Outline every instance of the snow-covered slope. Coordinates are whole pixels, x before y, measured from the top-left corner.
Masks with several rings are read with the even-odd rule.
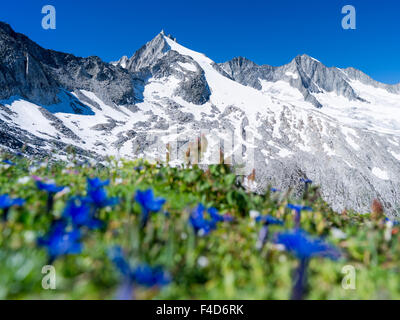
[[[190,50],[162,32],[136,52],[131,58],[123,57],[119,61],[107,64],[94,57],[84,59],[42,49],[25,37],[15,33],[6,25],[0,24],[0,83],[4,89],[0,89],[0,145],[9,150],[18,151],[25,143],[27,152],[35,154],[65,156],[67,145],[74,145],[82,157],[100,158],[109,155],[128,158],[143,157],[166,160],[175,165],[187,162],[205,164],[218,163],[221,159],[236,166],[238,175],[242,175],[249,188],[262,191],[270,184],[282,189],[291,187],[300,191],[299,178],[308,177],[321,186],[322,195],[336,210],[353,209],[363,212],[367,211],[374,197],[380,199],[389,213],[396,214],[400,207],[400,116],[400,86],[388,86],[377,82],[355,69],[326,68],[321,62],[305,55],[296,57],[292,62],[282,67],[260,66],[244,58],[237,58],[223,64],[217,64],[203,54]],[[25,71],[37,68],[46,80],[46,91]]]

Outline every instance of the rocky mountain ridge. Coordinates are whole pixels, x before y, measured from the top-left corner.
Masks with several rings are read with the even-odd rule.
[[[168,161],[173,165],[188,163],[205,165],[223,160],[236,166],[248,189],[263,191],[270,185],[283,190],[290,188],[301,191],[300,178],[310,178],[321,187],[321,194],[335,210],[353,209],[362,212],[367,212],[373,199],[379,199],[389,214],[398,215],[400,206],[400,120],[396,116],[400,109],[400,85],[391,86],[377,82],[356,69],[328,68],[317,60],[306,55],[299,56],[282,67],[260,66],[245,58],[236,58],[219,65],[202,54],[181,46],[174,38],[161,32],[130,57],[124,56],[119,61],[107,63],[96,57],[83,58],[42,48],[23,35],[16,33],[6,24],[0,22],[0,144],[6,151],[17,152],[24,146],[27,154],[50,155],[66,159],[68,146],[73,146],[81,157],[100,159],[107,156],[130,158],[143,157]]]

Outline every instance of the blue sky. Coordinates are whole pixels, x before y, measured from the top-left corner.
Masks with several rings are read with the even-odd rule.
[[[306,53],[316,58],[328,66],[348,67],[352,66],[362,70],[377,80],[388,83],[400,83],[400,0],[269,0],[204,0],[200,1],[192,0],[67,0],[3,0],[0,9],[0,20],[9,23],[17,31],[25,34],[44,47],[83,56],[96,55],[107,61],[117,60],[122,55],[131,56],[138,48],[151,39],[162,29],[176,37],[178,42],[194,50],[202,52],[217,62],[222,62],[237,56],[244,56],[260,64],[281,65],[289,62],[298,54]],[[47,4],[54,5],[57,11],[57,30],[45,30],[41,28],[41,7]],[[341,8],[347,4],[353,5],[357,12],[357,30],[343,30],[341,26]]]

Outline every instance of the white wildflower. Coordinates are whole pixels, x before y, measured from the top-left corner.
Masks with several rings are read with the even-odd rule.
[[[24,185],[28,183],[31,179],[29,176],[24,176],[26,177],[22,177],[17,180],[17,184],[19,184]]]
[[[347,235],[341,230],[337,228],[333,228],[331,229],[331,233],[333,237],[333,238],[341,240],[342,239],[346,239],[347,237]]]
[[[255,219],[261,215],[260,212],[259,212],[255,210],[251,210],[249,213],[250,217],[253,219]]]
[[[202,268],[204,268],[208,266],[209,262],[208,258],[204,256],[200,256],[197,261],[198,265]]]

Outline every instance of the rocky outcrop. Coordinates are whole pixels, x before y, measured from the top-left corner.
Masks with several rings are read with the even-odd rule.
[[[104,101],[111,104],[122,105],[134,103],[135,99],[133,84],[129,72],[123,69],[104,62],[98,57],[79,58],[69,54],[44,49],[23,35],[15,32],[6,24],[0,21],[0,99],[4,100],[14,96],[20,96],[38,104],[45,105],[55,104],[59,102],[58,96],[60,88],[68,91],[83,90],[94,92]]]
[[[345,97],[350,100],[362,100],[355,92],[349,83],[349,77],[341,70],[335,67],[331,68],[326,67],[322,63],[307,55],[299,55],[287,65],[278,67],[274,67],[267,65],[260,66],[249,60],[243,57],[235,58],[230,61],[220,64],[221,69],[225,71],[230,77],[242,84],[261,90],[262,86],[260,81],[264,80],[269,82],[286,81],[294,88],[298,89],[302,94],[305,100],[320,108],[323,106],[313,94],[325,92],[332,92]]]

